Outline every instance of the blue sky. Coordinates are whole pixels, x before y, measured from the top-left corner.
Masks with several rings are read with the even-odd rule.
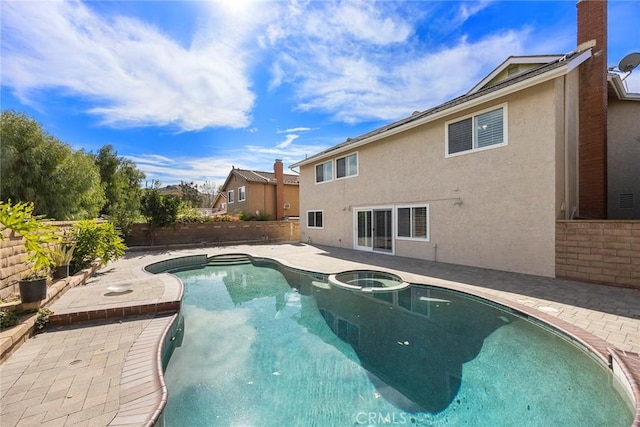
[[[24,112],[39,121],[47,131],[77,149],[96,152],[103,145],[112,144],[119,155],[132,159],[150,180],[159,179],[164,185],[185,182],[222,184],[232,166],[271,172],[274,159],[283,158],[286,167],[325,148],[464,93],[510,55],[568,53],[576,47],[576,1],[445,1],[441,2],[305,1],[88,1],[1,1],[1,107]],[[616,65],[625,54],[640,51],[640,0],[609,0],[609,65]],[[629,91],[640,92],[640,68],[626,79]]]

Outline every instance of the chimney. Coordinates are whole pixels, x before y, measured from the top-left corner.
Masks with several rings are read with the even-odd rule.
[[[275,199],[276,207],[276,220],[280,220],[284,219],[284,181],[283,164],[281,159],[276,159],[273,167],[276,181],[276,195]]]
[[[592,56],[579,67],[579,146],[578,151],[579,189],[579,217],[605,219],[607,215],[607,58],[607,0],[579,0],[577,4],[577,45],[587,46],[595,44],[592,49]]]

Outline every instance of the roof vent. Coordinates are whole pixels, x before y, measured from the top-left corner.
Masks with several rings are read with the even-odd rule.
[[[513,64],[507,68],[507,75],[510,76],[514,75],[519,73],[520,69],[519,65],[517,64]]]

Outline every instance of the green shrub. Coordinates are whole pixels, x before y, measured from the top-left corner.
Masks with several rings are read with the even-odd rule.
[[[126,247],[120,234],[113,224],[109,222],[98,222],[94,220],[90,221],[85,220],[77,223],[73,228],[71,232],[72,239],[75,243],[75,250],[73,253],[70,270],[73,275],[77,272],[90,266],[92,262],[98,258],[105,264],[121,257],[125,253]]]
[[[260,211],[256,211],[255,215],[253,214],[246,214],[242,211],[238,216],[241,221],[267,221],[271,220],[271,216],[268,214],[264,213]]]
[[[177,196],[171,195],[161,195],[157,188],[147,188],[143,192],[141,200],[141,212],[151,226],[156,227],[162,227],[174,224],[176,222],[179,210],[182,202]]]
[[[38,310],[38,312],[35,323],[36,330],[40,330],[44,329],[49,320],[50,316],[54,313],[49,309],[43,307]]]
[[[0,329],[4,329],[12,327],[19,323],[19,318],[16,312],[12,310],[0,310]]]
[[[24,247],[28,255],[27,260],[31,268],[30,272],[28,277],[46,277],[49,271],[54,265],[51,252],[49,245],[60,241],[60,237],[55,231],[55,227],[44,223],[42,216],[34,215],[34,203],[18,203],[12,204],[10,200],[7,202],[0,201],[0,224],[8,228],[21,235],[24,239]],[[2,233],[0,233],[0,240],[4,239]]]
[[[227,214],[224,214],[220,215],[216,215],[211,218],[213,218],[213,222],[238,222],[240,221],[239,217],[237,217]]]
[[[192,208],[188,208],[181,209],[177,217],[177,222],[184,224],[191,223],[203,223],[226,222],[238,222],[240,218],[230,215],[226,214],[220,215],[204,215],[200,214],[199,210]]]

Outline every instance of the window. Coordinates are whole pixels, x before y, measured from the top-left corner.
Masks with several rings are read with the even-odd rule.
[[[245,201],[246,197],[245,192],[245,187],[243,186],[238,188],[238,202]]]
[[[429,236],[428,205],[421,205],[423,206],[399,207],[397,210],[397,238],[414,239],[428,240]]]
[[[312,228],[323,228],[323,211],[307,211],[307,227]]]
[[[338,179],[357,175],[358,171],[357,153],[356,153],[340,158],[336,159],[336,178]]]
[[[333,166],[332,161],[329,161],[322,164],[316,165],[316,183],[326,182],[332,180],[333,170],[332,172]]]
[[[501,107],[453,122],[448,122],[446,125],[447,148],[446,155],[449,156],[461,153],[506,145],[506,106]]]
[[[229,192],[228,190],[228,197],[227,195],[228,202],[229,204],[234,203],[234,190],[230,190]]]

